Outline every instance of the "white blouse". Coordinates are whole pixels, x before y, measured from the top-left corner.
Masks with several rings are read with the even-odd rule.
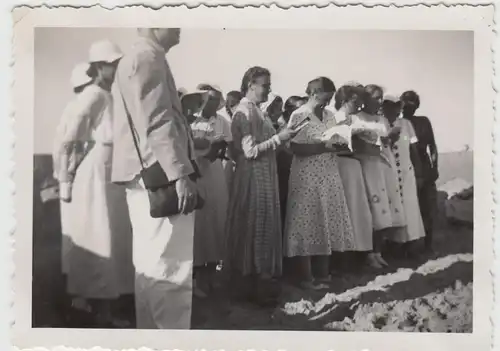
[[[86,149],[89,143],[96,142],[107,144],[111,144],[113,135],[111,114],[112,98],[110,93],[96,85],[90,85],[69,102],[64,111],[56,132],[56,136],[53,146],[54,177],[61,182],[72,182],[76,173],[76,169],[85,155]]]

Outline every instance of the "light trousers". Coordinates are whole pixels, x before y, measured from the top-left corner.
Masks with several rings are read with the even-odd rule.
[[[193,241],[194,229],[194,214],[173,216],[168,218],[151,218],[149,211],[149,203],[148,194],[141,181],[134,181],[127,185],[127,199],[133,230],[133,260],[136,272],[135,287],[137,329],[189,329],[191,325],[192,295]]]

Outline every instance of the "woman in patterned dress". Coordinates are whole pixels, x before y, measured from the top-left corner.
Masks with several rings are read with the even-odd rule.
[[[232,141],[230,125],[217,111],[225,104],[221,91],[216,87],[206,85],[199,87],[201,91],[206,91],[206,93],[198,92],[205,97],[203,105],[195,115],[195,119],[191,124],[197,157],[197,163],[200,168],[201,177],[197,183],[200,191],[206,202],[203,208],[197,211],[195,217],[194,248],[194,291],[195,295],[202,298],[214,288],[214,280],[217,266],[225,257],[225,230],[228,200],[229,196],[220,152],[225,150],[226,146],[231,147]]]
[[[397,97],[388,95],[384,97],[383,109],[389,128],[400,128],[400,133],[399,138],[392,143],[386,146],[386,150],[390,150],[394,158],[398,176],[397,181],[397,185],[402,196],[402,201],[406,222],[406,229],[395,231],[388,236],[388,240],[402,245],[402,251],[407,257],[416,254],[415,245],[416,240],[425,237],[425,231],[418,200],[417,190],[419,185],[423,182],[421,162],[417,146],[418,140],[412,125],[410,121],[400,117],[401,109],[401,103]]]
[[[396,175],[394,161],[384,153],[383,145],[389,143],[397,131],[388,130],[384,118],[380,113],[383,100],[383,89],[376,85],[367,85],[365,89],[365,102],[364,110],[353,116],[356,120],[377,125],[380,132],[376,134],[360,134],[353,138],[353,145],[362,168],[372,216],[373,230],[373,251],[368,256],[368,264],[374,268],[381,268],[389,265],[381,255],[384,241],[389,232],[397,228],[401,228],[405,225],[404,212],[399,191],[396,185]]]
[[[291,168],[285,230],[285,256],[294,257],[301,269],[300,285],[305,288],[317,289],[327,287],[320,282],[328,282],[331,251],[350,251],[354,249],[355,244],[352,225],[337,164],[336,149],[321,140],[322,134],[329,128],[336,124],[333,114],[324,109],[331,100],[335,91],[335,86],[331,80],[323,76],[312,81],[308,84],[307,93],[309,97],[308,102],[293,113],[288,124],[290,128],[297,125],[307,118],[311,119],[309,124],[303,128],[291,142],[290,146],[294,156]],[[318,273],[313,276],[312,267],[312,258],[318,263]]]
[[[226,230],[228,242],[227,251],[228,255],[227,266],[235,276],[251,278],[251,295],[260,303],[274,302],[275,292],[268,288],[273,278],[282,275],[282,242],[278,180],[276,162],[276,149],[295,135],[296,131],[286,127],[277,134],[271,121],[264,116],[258,105],[267,100],[271,85],[271,75],[267,69],[260,67],[252,67],[244,74],[241,90],[243,97],[234,114],[231,128],[234,145],[236,166],[230,196],[228,216]]]

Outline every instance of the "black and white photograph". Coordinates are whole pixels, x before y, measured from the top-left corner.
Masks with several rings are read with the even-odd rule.
[[[492,235],[485,221],[486,232],[477,232],[477,175],[477,124],[491,125],[493,114],[477,116],[477,34],[468,27],[451,29],[326,28],[249,28],[182,26],[156,23],[149,26],[34,26],[32,35],[33,79],[31,325],[32,329],[183,330],[330,332],[383,332],[469,334],[476,333],[476,294],[490,298],[476,287],[477,235]],[[491,137],[491,130],[483,129],[482,139]],[[480,250],[492,249],[486,240]],[[484,85],[486,100],[493,96]]]

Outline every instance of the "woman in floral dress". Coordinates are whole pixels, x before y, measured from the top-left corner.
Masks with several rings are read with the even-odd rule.
[[[295,135],[295,131],[286,127],[277,134],[271,121],[263,115],[258,105],[266,101],[270,92],[271,76],[267,69],[259,67],[252,67],[244,74],[241,90],[243,98],[235,112],[232,123],[232,133],[234,145],[236,166],[230,196],[228,218],[226,228],[228,243],[227,251],[228,255],[227,266],[236,277],[251,278],[251,296],[259,303],[275,302],[276,293],[269,288],[274,278],[282,275],[282,241],[278,179],[276,160],[276,149]]]
[[[336,124],[333,114],[323,108],[328,105],[335,91],[335,87],[332,81],[327,78],[321,77],[310,82],[307,89],[309,97],[308,102],[293,113],[288,124],[290,128],[297,125],[307,118],[311,119],[309,124],[303,128],[291,142],[291,147],[294,157],[291,168],[285,230],[285,256],[290,257],[295,257],[301,268],[300,284],[305,288],[319,289],[326,286],[320,282],[329,281],[329,274],[330,256],[333,251],[350,251],[354,249],[355,245],[353,230],[335,153],[336,149],[321,140],[322,134],[329,128]],[[318,265],[318,274],[314,277],[312,271],[312,259],[316,260]]]

